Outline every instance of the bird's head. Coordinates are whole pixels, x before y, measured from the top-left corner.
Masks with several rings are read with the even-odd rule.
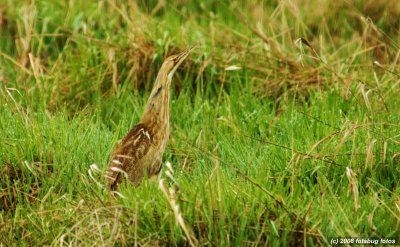
[[[189,49],[176,55],[173,55],[165,59],[158,74],[150,96],[148,100],[146,108],[140,121],[145,124],[147,123],[151,123],[155,121],[168,121],[169,117],[169,106],[170,92],[169,92],[172,76],[183,61],[192,51],[195,47]]]
[[[166,84],[170,83],[174,74],[177,69],[191,52],[192,52],[195,47],[193,47],[189,49],[178,54],[170,56],[166,58],[160,70],[158,77],[164,77],[161,81],[165,83]]]

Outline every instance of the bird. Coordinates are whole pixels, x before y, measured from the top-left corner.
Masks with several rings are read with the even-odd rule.
[[[108,164],[107,175],[107,189],[114,191],[118,190],[118,185],[126,178],[135,186],[139,185],[145,176],[149,178],[158,175],[162,167],[162,158],[168,143],[170,132],[170,89],[172,78],[176,70],[192,51],[196,47],[193,47],[178,54],[167,57],[164,61],[159,71],[148,99],[143,113],[138,124],[134,126],[120,142],[116,144]]]

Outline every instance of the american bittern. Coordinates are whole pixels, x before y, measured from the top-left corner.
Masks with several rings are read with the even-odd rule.
[[[183,61],[193,49],[192,48],[177,55],[170,56],[165,60],[160,69],[139,124],[133,127],[123,139],[116,146],[112,154],[108,167],[108,189],[115,190],[126,174],[129,181],[138,186],[145,175],[149,177],[156,175],[160,172],[162,163],[162,157],[165,151],[169,137],[169,117],[170,87],[171,81],[174,73]]]

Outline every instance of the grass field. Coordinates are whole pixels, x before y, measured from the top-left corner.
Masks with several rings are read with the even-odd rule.
[[[395,238],[400,236],[400,39],[400,4],[395,1],[333,1],[315,0],[275,1],[152,1],[0,0],[0,246],[42,246],[46,245],[99,246],[188,246],[192,245],[225,246],[328,246],[332,237]],[[186,59],[173,78],[171,110],[171,136],[163,161],[171,163],[172,170],[164,164],[161,176],[164,182],[146,181],[136,188],[124,182],[118,196],[104,190],[104,175],[110,154],[116,144],[139,119],[163,58],[197,44],[198,48]]]

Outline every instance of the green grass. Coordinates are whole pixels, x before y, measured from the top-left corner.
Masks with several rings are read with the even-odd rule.
[[[156,8],[158,1],[139,1],[127,5],[115,0],[93,1],[13,1],[1,0],[0,6],[0,246],[80,245],[197,245],[224,246],[261,245],[282,246],[305,245],[312,246],[329,245],[331,237],[359,237],[394,238],[400,236],[400,116],[398,4],[381,1],[361,1],[338,3],[327,1],[284,1],[267,3],[259,1],[204,1],[200,4],[176,0],[161,8]],[[163,160],[173,165],[172,179],[165,174],[168,170],[165,164],[160,178],[166,181],[163,188],[157,181],[147,181],[137,188],[124,183],[120,190],[121,196],[112,195],[101,187],[109,156],[115,144],[139,119],[158,70],[164,58],[194,44],[200,45],[182,65],[173,78],[171,110],[171,137]],[[224,70],[230,66],[239,66],[239,70]],[[92,164],[97,164],[101,172],[93,170]]]

